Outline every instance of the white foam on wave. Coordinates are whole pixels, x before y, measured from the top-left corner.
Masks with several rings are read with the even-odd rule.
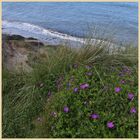
[[[110,46],[116,46],[116,44],[106,41],[95,39],[94,38],[90,39],[90,42],[88,42],[88,39],[84,38],[74,37],[67,34],[61,33],[55,31],[49,30],[51,29],[46,29],[37,25],[34,25],[29,23],[13,21],[11,22],[12,21],[3,20],[2,23],[3,33],[11,34],[15,34],[20,35],[26,37],[32,37],[44,42],[45,43],[53,45],[63,44],[67,43],[72,47],[80,47],[84,44],[90,43],[93,44],[99,43],[103,41],[105,43],[110,44]]]
[[[18,22],[14,21],[14,22],[3,20],[5,21],[2,21],[2,27],[7,29],[10,28],[15,28],[19,30],[26,31],[34,34],[41,35],[51,38],[49,37],[53,37],[64,40],[73,41],[83,43],[85,43],[85,40],[82,38],[75,37],[62,33],[58,33],[60,32],[53,31],[49,29],[46,29],[37,25],[35,25],[28,23]]]

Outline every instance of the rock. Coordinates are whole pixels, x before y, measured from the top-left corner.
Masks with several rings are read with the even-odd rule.
[[[19,35],[5,35],[5,39],[8,40],[24,40],[25,38]]]
[[[30,40],[38,40],[36,38],[30,37],[26,39]]]

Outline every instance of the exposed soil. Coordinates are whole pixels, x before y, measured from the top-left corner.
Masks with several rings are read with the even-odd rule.
[[[29,66],[28,62],[29,60],[28,56],[31,51],[33,52],[39,50],[39,48],[43,47],[43,43],[38,41],[37,40],[32,38],[30,39],[26,39],[23,37],[15,35],[11,36],[5,35],[3,35],[2,42],[3,65],[4,66],[9,70],[11,71],[15,70],[17,71],[21,70],[29,72],[33,69]]]

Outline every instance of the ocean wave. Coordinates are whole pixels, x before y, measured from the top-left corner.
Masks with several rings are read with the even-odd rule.
[[[51,38],[51,37],[54,38],[65,40],[78,42],[83,43],[85,43],[85,40],[83,38],[75,37],[62,33],[60,33],[55,31],[49,30],[51,29],[46,29],[40,26],[28,23],[23,22],[11,21],[4,20],[3,22],[2,20],[2,28],[4,29],[8,29],[12,28],[26,32],[24,31],[26,31],[33,34],[41,35],[46,36],[47,39],[48,37]]]
[[[117,45],[108,41],[98,39],[90,38],[90,40],[86,38],[82,38],[76,37],[66,34],[50,30],[51,29],[46,29],[40,26],[28,23],[23,22],[11,21],[3,20],[2,23],[2,27],[3,31],[1,32],[9,34],[15,34],[20,35],[26,37],[32,37],[37,39],[47,44],[53,45],[57,45],[65,43],[72,47],[80,47],[86,44],[90,44],[94,45],[94,44],[103,42],[111,45],[112,46]]]

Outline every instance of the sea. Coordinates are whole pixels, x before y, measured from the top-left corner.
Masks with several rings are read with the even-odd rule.
[[[137,45],[138,39],[138,2],[2,2],[2,32],[6,34],[14,34],[21,35],[25,37],[31,37],[36,38],[49,44],[59,44],[63,42],[68,43],[66,42],[71,42],[76,43],[74,42],[84,43],[88,39],[105,40],[109,40],[116,43],[121,44],[127,44],[131,43]]]

